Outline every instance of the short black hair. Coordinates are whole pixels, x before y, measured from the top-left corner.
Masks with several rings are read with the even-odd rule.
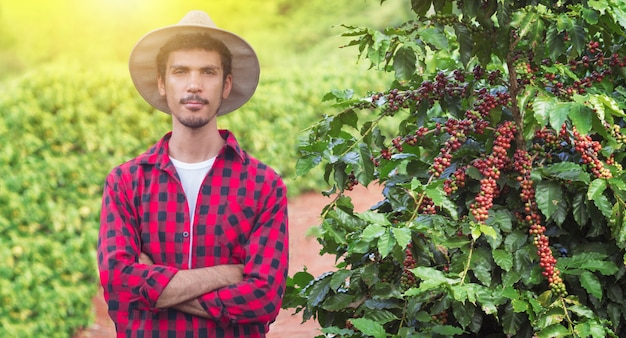
[[[166,63],[171,52],[181,50],[188,50],[199,49],[207,51],[216,51],[220,56],[225,79],[232,71],[232,55],[230,51],[222,41],[215,38],[208,33],[187,33],[176,35],[165,43],[160,49],[156,58],[158,74],[163,78],[165,77],[165,71]]]

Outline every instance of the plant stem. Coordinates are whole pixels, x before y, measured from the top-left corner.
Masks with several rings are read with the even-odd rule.
[[[465,278],[469,270],[470,265],[472,256],[473,254],[473,250],[475,242],[474,238],[472,238],[471,241],[470,246],[470,250],[466,263],[464,270],[461,275],[461,280],[460,285],[463,285],[464,283]]]

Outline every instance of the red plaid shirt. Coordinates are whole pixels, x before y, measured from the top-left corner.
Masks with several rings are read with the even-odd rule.
[[[226,143],[204,181],[199,192],[194,224],[190,224],[188,204],[174,166],[168,157],[168,134],[144,154],[115,168],[107,177],[104,189],[97,254],[101,281],[110,316],[115,321],[118,337],[264,337],[269,325],[277,316],[285,289],[288,266],[288,229],[286,187],[277,173],[242,150],[233,135],[227,131],[219,131]],[[224,264],[244,264],[244,281],[203,295],[197,299],[212,319],[207,319],[170,309],[158,309],[154,307],[161,293],[178,270],[188,269],[189,254],[193,269]],[[139,252],[148,254],[156,265],[138,264]]]

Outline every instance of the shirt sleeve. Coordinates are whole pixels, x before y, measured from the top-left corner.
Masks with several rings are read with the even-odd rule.
[[[198,298],[199,302],[208,313],[215,318],[216,322],[225,326],[252,323],[270,323],[274,321],[281,307],[288,270],[288,222],[286,188],[279,177],[270,188],[253,230],[245,247],[244,280],[240,283],[208,293]]]
[[[138,258],[141,251],[141,243],[138,222],[129,183],[130,179],[125,180],[121,170],[117,168],[107,176],[103,193],[100,228],[97,249],[98,264],[101,283],[110,311],[121,311],[118,315],[122,317],[127,315],[123,312],[139,309],[157,311],[155,305],[162,291],[177,272],[175,267],[147,265],[138,263]]]

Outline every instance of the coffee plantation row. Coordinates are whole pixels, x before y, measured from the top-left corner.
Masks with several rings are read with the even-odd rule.
[[[70,337],[93,322],[92,298],[99,289],[95,253],[103,180],[112,167],[142,152],[171,128],[170,116],[151,109],[137,94],[123,65],[103,69],[86,69],[65,64],[43,66],[18,78],[0,84],[0,143],[0,215],[0,337]],[[294,179],[298,133],[331,108],[320,103],[324,92],[334,87],[365,86],[380,80],[373,77],[354,77],[346,67],[334,71],[335,77],[322,77],[322,69],[310,69],[305,72],[296,69],[262,73],[261,83],[254,98],[239,111],[221,118],[219,127],[231,129],[249,152],[273,166],[285,177],[292,197],[306,190],[319,188],[320,174]]]

